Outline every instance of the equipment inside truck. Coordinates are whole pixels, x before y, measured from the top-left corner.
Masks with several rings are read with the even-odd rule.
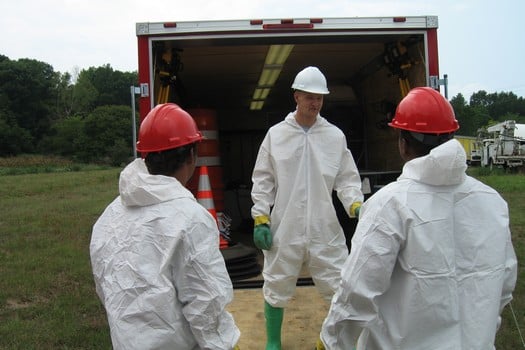
[[[208,40],[179,39],[175,42],[161,40],[153,42],[156,103],[175,102],[185,108],[207,108],[216,112],[219,127],[221,154],[227,185],[249,185],[252,167],[258,147],[268,127],[282,120],[286,113],[294,109],[291,84],[296,73],[307,65],[314,65],[320,68],[327,78],[330,94],[326,97],[322,115],[338,126],[347,134],[348,142],[360,169],[367,170],[377,170],[384,165],[374,166],[377,162],[370,157],[365,138],[378,137],[378,130],[384,134],[380,139],[390,134],[386,124],[394,112],[396,103],[406,91],[406,84],[410,81],[413,86],[423,85],[425,74],[424,56],[421,47],[422,37],[399,35],[394,38],[390,36],[377,36],[357,37],[354,43],[347,38],[325,36],[312,39],[299,36],[283,44],[282,39],[270,38],[250,39],[250,45],[244,44],[247,39],[233,38]],[[283,47],[290,51],[284,62],[264,64],[268,53],[273,47]],[[259,86],[266,98],[254,98],[264,67],[277,74],[275,81]],[[392,171],[397,157],[395,152],[387,151],[392,159],[385,159],[384,164],[392,163]],[[249,109],[254,101],[263,103],[261,109]],[[398,47],[408,48],[402,55]]]

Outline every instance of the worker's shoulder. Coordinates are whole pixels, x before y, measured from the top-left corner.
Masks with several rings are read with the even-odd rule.
[[[470,176],[466,176],[466,178],[462,185],[465,191],[473,195],[482,195],[480,194],[492,196],[494,200],[499,200],[506,203],[506,202],[497,190],[490,186],[477,179]]]
[[[316,124],[319,128],[320,129],[326,131],[327,129],[330,133],[331,132],[339,134],[344,135],[343,131],[336,125],[324,117],[320,116],[318,117],[318,121]]]
[[[190,222],[196,223],[202,223],[208,225],[215,222],[212,216],[207,208],[206,208],[200,203],[192,196],[186,196],[182,197],[173,199],[165,204],[170,206],[170,210],[173,214],[172,216],[173,220],[179,220],[184,218]]]

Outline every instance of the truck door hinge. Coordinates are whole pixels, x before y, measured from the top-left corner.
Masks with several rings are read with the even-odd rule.
[[[439,77],[437,76],[429,76],[429,86],[434,89],[438,90],[441,85],[443,85],[445,89],[445,96],[448,100],[448,76],[449,75],[445,74],[443,79],[439,79]]]
[[[147,83],[141,83],[140,86],[140,96],[143,97],[148,97],[149,95],[149,84]]]

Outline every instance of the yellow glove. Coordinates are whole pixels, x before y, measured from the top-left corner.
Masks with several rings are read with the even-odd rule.
[[[322,342],[320,338],[317,341],[316,345],[316,349],[314,350],[325,350],[324,344]]]
[[[234,350],[240,350],[240,347],[237,345],[235,345],[233,349]]]
[[[362,203],[360,202],[354,202],[350,207],[349,211],[350,217],[354,217],[359,218],[360,206],[361,208]]]

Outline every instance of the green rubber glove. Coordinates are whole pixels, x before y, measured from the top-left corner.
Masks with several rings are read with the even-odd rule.
[[[272,242],[272,237],[270,229],[270,227],[266,224],[255,225],[254,230],[253,237],[255,245],[257,248],[265,250],[269,250],[271,248]]]

